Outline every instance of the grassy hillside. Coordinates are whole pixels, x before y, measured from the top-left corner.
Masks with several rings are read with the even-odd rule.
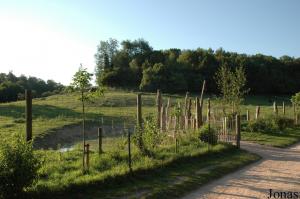
[[[33,135],[42,137],[47,134],[50,134],[66,126],[75,125],[80,125],[81,119],[81,106],[78,94],[65,94],[63,95],[54,95],[49,97],[34,99],[33,102]],[[136,93],[132,92],[118,91],[106,91],[104,95],[92,103],[88,103],[86,108],[88,122],[87,127],[100,125],[103,117],[104,125],[111,126],[112,124],[116,125],[131,124],[135,124],[136,106]],[[0,103],[0,131],[1,137],[9,134],[13,132],[25,132],[24,108],[25,102],[23,101],[17,101],[19,102],[5,103]],[[247,97],[242,108],[242,112],[245,117],[246,109],[250,110],[251,118],[254,118],[255,108],[257,105],[261,105],[261,116],[271,114],[273,109],[272,106],[273,100],[276,99],[279,106],[279,113],[281,114],[280,106],[285,99],[286,105],[286,111],[287,115],[292,116],[292,109],[289,105],[289,97],[274,98],[261,96],[250,96],[252,97]],[[142,97],[143,107],[142,112],[144,116],[151,114],[155,114],[156,109],[155,104],[155,93],[144,93]],[[184,102],[184,95],[163,95],[166,104],[166,100],[169,96],[173,105],[178,101]],[[216,101],[214,96],[210,96],[212,100],[212,111],[217,112],[221,110],[218,102]],[[205,97],[204,104],[204,116],[206,112],[206,100],[208,96]]]
[[[175,153],[174,140],[166,136],[163,143],[154,150],[155,155],[151,157],[141,155],[134,144],[132,144],[132,154],[134,177],[128,171],[127,161],[128,156],[127,151],[126,137],[104,136],[103,145],[104,154],[99,156],[97,152],[97,142],[89,140],[91,151],[90,169],[88,173],[82,173],[82,145],[76,145],[74,150],[63,153],[55,150],[36,150],[35,153],[43,159],[43,165],[39,172],[39,178],[36,184],[27,190],[30,195],[38,197],[42,195],[51,197],[55,195],[62,198],[66,196],[84,196],[84,189],[93,198],[97,198],[129,196],[135,197],[136,194],[151,198],[156,197],[176,197],[181,195],[185,192],[234,170],[244,165],[257,160],[259,157],[226,144],[212,145],[209,151],[207,144],[201,142],[195,133],[186,133],[179,136],[179,152]],[[58,145],[62,145],[77,136],[79,142],[81,138],[81,105],[77,94],[56,95],[33,100],[33,133],[35,137],[35,142],[53,143]],[[96,136],[98,126],[102,125],[102,118],[108,134],[114,129],[121,127],[135,124],[136,106],[136,93],[110,90],[103,96],[86,106],[88,131]],[[14,132],[25,133],[24,107],[25,101],[0,104],[0,131],[1,139]],[[253,96],[247,98],[242,106],[242,118],[245,118],[246,108],[250,110],[251,117],[254,117],[256,105],[261,105],[261,118],[273,112],[273,98],[260,96]],[[285,145],[295,139],[286,139],[287,136],[295,136],[296,141],[300,139],[298,130],[293,129],[286,135],[277,135],[272,137],[274,141],[270,142],[268,135],[263,134],[265,140],[255,134],[243,133],[242,138],[264,144],[277,144],[279,139],[283,139]],[[143,117],[156,113],[155,99],[156,93],[143,93],[142,98],[142,109]],[[220,102],[213,96],[205,96],[203,116],[206,115],[207,97],[211,98],[212,115],[221,111]],[[164,103],[169,96],[173,105],[177,102],[183,103],[185,95],[163,95]],[[287,107],[286,111],[288,116],[292,116],[292,108],[288,106],[288,98],[276,98],[281,103],[285,99]],[[64,135],[63,140],[54,138]],[[128,185],[128,178],[133,185]],[[80,132],[75,136],[74,131]],[[282,110],[278,106],[280,115]],[[135,190],[142,190],[141,193]]]

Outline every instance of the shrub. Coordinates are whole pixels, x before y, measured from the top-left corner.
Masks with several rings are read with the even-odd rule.
[[[265,119],[261,118],[260,118],[256,120],[251,120],[248,124],[246,128],[247,131],[254,132],[273,132],[274,130],[274,126],[273,128],[272,123],[269,123],[269,121]]]
[[[247,125],[245,129],[248,131],[253,132],[261,132],[265,133],[280,132],[284,130],[289,127],[292,127],[293,125],[293,120],[282,116],[276,116],[272,115],[265,118],[258,118],[260,119],[250,121]]]
[[[37,171],[40,167],[40,163],[39,159],[35,156],[33,151],[32,144],[25,141],[25,139],[21,136],[16,134],[11,138],[0,145],[0,197],[7,198],[11,198],[18,197],[21,195],[25,188],[33,184],[33,183],[37,177]]]
[[[145,118],[143,129],[139,128],[137,128],[135,133],[133,137],[133,141],[143,154],[146,155],[151,156],[158,145],[162,143],[164,135],[166,134],[161,133],[159,127],[157,127],[155,118],[153,116],[149,116]]]
[[[198,133],[198,138],[203,142],[208,143],[213,145],[217,144],[218,139],[216,130],[212,127],[208,128],[208,124],[203,125],[199,130]]]
[[[282,131],[287,128],[290,127],[291,127],[295,124],[294,123],[293,119],[288,118],[280,116],[276,116],[278,117],[274,117],[273,120],[276,126],[276,128],[280,130],[281,131]]]

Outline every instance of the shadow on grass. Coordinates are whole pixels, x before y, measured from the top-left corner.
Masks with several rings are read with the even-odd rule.
[[[190,179],[190,177],[195,175],[195,170],[208,166],[227,159],[229,160],[236,159],[243,154],[247,153],[243,151],[237,150],[233,147],[229,147],[222,151],[213,151],[192,156],[179,157],[162,165],[158,165],[152,168],[142,168],[134,170],[133,173],[127,172],[122,175],[118,175],[110,176],[104,179],[90,183],[72,184],[59,190],[51,190],[46,187],[27,194],[32,198],[39,198],[43,195],[43,198],[64,198],[68,197],[73,198],[83,198],[87,196],[90,198],[117,198],[130,195],[136,193],[136,190],[141,190],[144,197],[142,198],[173,198],[176,196],[181,196],[185,193],[194,189],[201,185],[232,171],[248,163],[259,160],[257,156],[248,159],[233,166],[226,167],[220,164],[211,172],[195,179]],[[170,183],[170,176],[174,176],[173,180],[179,179],[175,177],[185,175],[189,179],[186,183],[178,184]],[[183,167],[187,169],[182,170]]]
[[[58,107],[50,105],[33,105],[33,111],[32,109],[33,118],[41,117],[46,118],[50,118],[48,119],[54,118],[58,116],[73,117],[79,117],[82,115],[78,112],[74,111],[70,109]],[[15,118],[21,118],[25,116],[25,107],[23,106],[11,105],[8,105],[4,106],[0,106],[0,116],[10,117]]]
[[[47,105],[33,105],[32,116],[33,119],[39,118],[39,117],[47,119],[51,119],[59,117],[72,118],[82,118],[82,113],[80,112],[75,111],[71,109],[58,107],[57,106]],[[8,105],[4,106],[0,106],[0,117],[11,117],[15,119],[24,118],[25,118],[25,107],[21,106],[11,105]],[[99,113],[92,113],[86,112],[86,117],[88,120],[92,120],[101,119],[101,117],[104,117],[106,122],[107,121],[108,121],[114,120],[119,121],[125,120],[119,117],[106,117],[105,118],[103,114]]]
[[[291,104],[290,98],[292,97],[288,96],[284,96],[266,95],[255,95],[257,96],[249,95],[251,96],[246,96],[244,101],[243,105],[262,106],[272,106],[274,101],[276,101],[278,105],[281,105],[283,101],[284,101],[286,105]]]

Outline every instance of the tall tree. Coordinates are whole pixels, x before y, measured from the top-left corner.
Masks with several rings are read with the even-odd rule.
[[[102,73],[106,70],[112,69],[113,67],[113,58],[118,51],[119,44],[117,40],[115,39],[110,38],[109,40],[105,41],[100,41],[100,43],[97,47],[97,51],[95,55],[96,65],[96,80],[99,86],[101,84],[100,79],[101,73]]]

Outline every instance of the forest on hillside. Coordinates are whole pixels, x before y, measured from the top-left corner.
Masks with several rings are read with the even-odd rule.
[[[154,50],[146,40],[138,39],[133,41],[127,40],[120,42],[115,39],[110,39],[106,41],[100,41],[95,55],[96,63],[96,72],[97,84],[113,87],[139,89],[145,91],[154,91],[159,88],[164,92],[185,92],[183,91],[199,92],[204,78],[207,83],[207,92],[212,93],[218,93],[215,78],[215,74],[220,66],[225,65],[233,69],[242,66],[245,70],[247,79],[247,83],[246,87],[250,89],[250,93],[255,94],[274,94],[278,95],[285,94],[291,94],[300,91],[300,58],[285,56],[277,58],[260,54],[253,55],[241,54],[233,52],[227,52],[221,48],[216,50],[199,48],[195,50],[191,50],[187,49],[183,50],[179,49]]]
[[[22,75],[18,77],[11,72],[7,73],[9,74],[1,73],[0,74],[0,102],[6,102],[20,100],[24,99],[24,93],[25,89],[31,89],[33,97],[43,97],[58,93],[65,87],[63,85],[52,80],[49,80],[45,81],[39,78],[33,77],[27,77],[23,75]]]

